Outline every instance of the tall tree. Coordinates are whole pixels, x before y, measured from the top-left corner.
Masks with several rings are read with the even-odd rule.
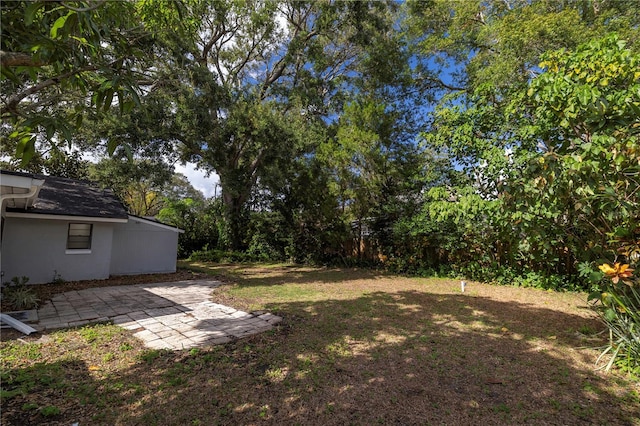
[[[461,2],[456,0],[435,0],[430,2],[414,1],[408,2],[407,29],[426,61],[422,62],[423,72],[422,79],[449,91],[463,91],[470,92],[484,85],[490,85],[498,100],[504,92],[525,84],[540,72],[538,65],[541,55],[547,51],[562,48],[573,48],[586,40],[596,38],[612,31],[618,32],[621,38],[633,42],[638,39],[637,27],[640,5],[632,0],[602,1],[512,0],[473,0]]]
[[[593,261],[616,249],[621,242],[636,245],[640,239],[640,199],[638,195],[640,168],[640,55],[625,47],[626,42],[613,35],[580,46],[573,51],[556,51],[547,53],[541,65],[546,71],[531,82],[528,94],[516,102],[514,118],[519,116],[532,123],[521,134],[521,138],[534,138],[538,149],[529,153],[526,166],[515,180],[509,183],[505,204],[518,218],[536,211],[546,214],[546,222],[556,226],[555,232],[561,244],[556,250],[565,253],[576,261]],[[527,234],[536,234],[535,228],[545,228],[541,221],[532,220],[523,222]],[[543,236],[548,240],[552,231]]]
[[[173,177],[172,167],[163,162],[159,162],[146,159],[131,160],[125,156],[117,156],[113,158],[105,158],[90,167],[90,177],[106,188],[112,189],[119,198],[127,207],[129,213],[139,216],[154,216],[158,214],[164,203],[163,191],[168,187]]]
[[[487,225],[483,233],[458,234],[457,240],[483,244],[488,247],[498,240],[501,244],[493,249],[496,255],[487,257],[483,269],[504,261],[518,269],[533,269],[547,274],[575,272],[576,259],[574,255],[583,231],[576,228],[575,215],[570,211],[576,200],[575,194],[565,197],[549,193],[544,197],[530,185],[543,183],[538,174],[545,166],[534,167],[530,159],[547,150],[549,142],[557,150],[558,138],[573,139],[560,129],[542,126],[540,110],[524,112],[519,108],[531,103],[523,97],[527,92],[529,82],[546,72],[540,64],[545,53],[562,48],[573,52],[584,40],[595,39],[613,30],[629,37],[631,52],[639,47],[631,41],[637,38],[638,2],[591,2],[521,1],[459,2],[443,1],[409,3],[409,27],[424,58],[425,73],[436,71],[447,74],[448,80],[439,85],[448,92],[432,115],[424,134],[426,143],[450,156],[454,166],[464,172],[471,183],[469,188],[443,188],[448,191],[433,208],[425,205],[426,217],[453,217],[460,223],[465,223],[464,215],[480,215],[491,211],[497,220],[479,222]],[[461,200],[460,194],[481,195],[480,199],[469,203],[450,202],[446,200]],[[529,204],[513,211],[518,199]],[[444,208],[448,214],[440,216],[435,206]],[[591,77],[593,85],[600,77]],[[575,190],[564,187],[570,193]]]
[[[321,145],[317,153],[318,157],[334,177],[330,189],[339,201],[346,219],[354,225],[354,238],[360,240],[363,235],[362,228],[368,229],[370,242],[377,242],[385,252],[393,247],[391,231],[395,222],[403,215],[410,214],[416,205],[425,182],[419,150],[413,139],[406,134],[408,125],[403,115],[410,116],[411,112],[402,109],[402,105],[390,105],[373,95],[361,96],[346,104],[339,119],[335,124],[335,136]],[[356,244],[357,249],[362,245]]]
[[[256,182],[270,164],[284,161],[309,152],[306,129],[323,126],[321,118],[330,119],[342,106],[344,97],[357,81],[365,82],[364,74],[373,71],[388,78],[396,78],[392,71],[383,72],[386,64],[379,59],[383,54],[398,52],[393,26],[396,20],[393,3],[365,2],[331,2],[222,1],[187,3],[189,21],[196,25],[185,29],[189,37],[164,36],[165,53],[157,64],[168,78],[156,88],[172,93],[175,101],[172,115],[182,130],[178,138],[183,149],[183,159],[197,163],[201,168],[219,174],[229,229],[229,241],[235,249],[243,246],[241,223],[247,212],[246,203]],[[378,49],[383,44],[390,48],[386,52]],[[388,71],[394,66],[388,63]]]

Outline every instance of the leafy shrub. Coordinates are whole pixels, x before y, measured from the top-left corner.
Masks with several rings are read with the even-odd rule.
[[[63,284],[66,282],[62,275],[57,272],[57,270],[54,270],[54,274],[51,283],[54,284]]]
[[[581,285],[573,281],[569,277],[557,275],[547,275],[532,271],[520,274],[514,276],[509,284],[519,287],[529,287],[547,290],[562,291],[576,291],[581,290]]]
[[[222,199],[214,199],[208,200],[193,198],[186,198],[178,200],[166,200],[165,207],[158,213],[158,220],[173,225],[186,231],[179,235],[178,246],[178,258],[188,258],[195,250],[204,250],[208,247],[218,247],[221,242],[222,229],[224,225],[222,218]]]
[[[16,310],[31,309],[36,307],[39,300],[33,290],[26,285],[30,278],[23,276],[21,277],[14,277],[8,282],[4,282],[2,286],[2,299],[6,301],[11,306]]]
[[[280,261],[284,260],[284,250],[281,251],[268,240],[264,234],[257,233],[252,236],[246,255],[259,261]]]
[[[593,307],[610,331],[610,341],[596,362],[598,364],[608,353],[610,356],[609,360],[602,368],[609,370],[615,363],[622,369],[640,377],[640,279],[634,276],[629,264],[616,263],[612,265],[605,264],[600,266],[603,276],[607,276],[602,282],[602,289],[591,293],[589,297]]]
[[[259,261],[260,259],[247,253],[234,251],[228,251],[213,249],[206,250],[199,250],[192,253],[189,259],[191,261],[196,261],[220,263],[238,263]]]

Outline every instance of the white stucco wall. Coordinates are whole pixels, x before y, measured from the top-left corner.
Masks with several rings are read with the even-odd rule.
[[[176,231],[155,225],[133,217],[125,224],[116,224],[114,228],[110,274],[115,275],[123,275],[153,273],[167,273],[176,271],[178,235]]]
[[[2,242],[2,249],[0,261],[0,268],[4,273],[3,279],[7,281],[16,276],[29,276],[29,284],[37,284],[51,282],[56,272],[65,281],[96,279],[104,279],[109,277],[111,260],[113,231],[114,224],[108,223],[94,223],[93,227],[91,248],[88,253],[78,254],[70,254],[66,247],[68,228],[68,223],[92,223],[80,220],[76,221],[32,219],[9,217],[5,219]]]

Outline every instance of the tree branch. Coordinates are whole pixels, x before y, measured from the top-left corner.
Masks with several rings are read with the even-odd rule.
[[[0,113],[3,117],[8,112],[16,113],[18,104],[25,98],[42,90],[48,87],[56,85],[69,78],[83,72],[91,71],[95,71],[100,68],[94,65],[93,65],[79,68],[59,75],[40,82],[10,97],[5,104],[0,109]],[[121,60],[123,58],[119,58],[108,65],[111,66]]]
[[[0,67],[9,67],[26,66],[39,67],[45,65],[45,63],[39,61],[35,61],[32,55],[26,53],[18,52],[9,52],[0,50]]]
[[[17,106],[23,99],[48,87],[59,84],[63,80],[77,74],[85,71],[89,71],[97,69],[96,67],[85,67],[78,70],[71,71],[43,81],[23,91],[12,96],[0,110],[2,115],[9,111],[16,111]]]
[[[216,31],[212,33],[211,38],[204,46],[202,51],[201,58],[201,63],[206,65],[208,62],[208,57],[211,50],[214,46],[220,39],[224,35],[225,31],[224,27],[224,23],[220,25],[222,25],[222,29],[216,27]]]
[[[286,59],[285,61],[286,56],[285,54],[276,64],[272,72],[268,74],[266,79],[262,86],[261,91],[260,98],[263,100],[269,87],[277,80],[281,77],[286,67],[287,63]]]
[[[96,9],[106,2],[106,0],[98,0],[95,5],[84,8],[77,8],[69,5],[64,2],[60,2],[61,5],[66,8],[72,11],[78,12],[79,13],[88,12]]]
[[[466,91],[467,89],[468,88],[455,86],[446,83],[440,79],[439,78],[429,77],[418,77],[417,79],[416,77],[416,82],[428,82],[432,83],[432,84],[451,91]]]
[[[254,40],[250,48],[242,61],[230,70],[230,74],[237,76],[241,71],[249,62],[250,60],[254,58],[254,54],[261,41],[267,36],[266,32],[261,34],[258,40]]]

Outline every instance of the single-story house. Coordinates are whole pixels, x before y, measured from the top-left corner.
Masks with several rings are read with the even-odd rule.
[[[104,190],[94,183],[64,178],[16,172],[0,171],[1,201],[0,267],[3,282],[15,277],[27,276],[30,284],[46,283],[61,279],[67,281],[98,279],[105,279],[112,275],[127,275],[176,272],[178,235],[184,231],[148,218],[130,215],[111,190]]]

